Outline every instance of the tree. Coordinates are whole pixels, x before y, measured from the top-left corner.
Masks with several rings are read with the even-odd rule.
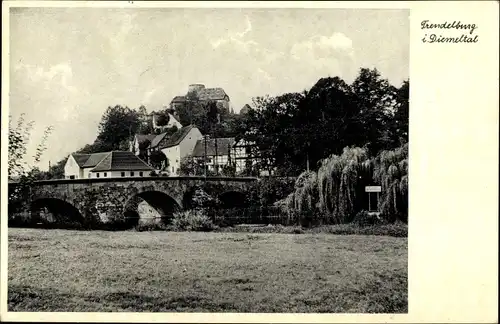
[[[169,114],[165,111],[164,112],[158,113],[156,116],[156,122],[157,126],[165,126],[169,123],[170,119],[170,118]]]
[[[294,122],[300,104],[304,98],[302,94],[298,93],[289,93],[276,97],[258,97],[253,99],[255,109],[250,110],[246,116],[247,120],[247,130],[243,137],[249,142],[256,144],[253,150],[252,155],[261,157],[263,161],[270,161],[271,165],[277,167],[282,170],[287,161],[293,160],[295,164],[298,157],[296,153],[301,151],[301,138],[295,128],[299,123]],[[286,170],[285,173],[292,173],[298,170]]]
[[[394,145],[391,142],[390,125],[392,117],[392,110],[394,106],[394,98],[395,96],[394,89],[386,79],[383,79],[377,69],[370,69],[362,68],[353,83],[352,88],[355,102],[359,110],[359,117],[361,132],[363,139],[371,155],[376,156],[381,150],[390,148]]]
[[[163,170],[168,167],[169,163],[168,159],[163,152],[159,151],[152,151],[150,155],[150,160],[151,164],[155,169],[159,170]]]
[[[47,172],[47,179],[63,179],[64,177],[64,168],[66,163],[68,159],[68,156],[66,156],[55,164],[54,164],[50,166],[48,171]]]
[[[180,163],[179,174],[184,176],[188,176],[203,175],[204,173],[204,166],[202,162],[195,161],[191,156],[186,156],[182,158]]]
[[[374,160],[373,179],[382,186],[382,192],[379,203],[379,207],[383,216],[389,221],[394,221],[398,219],[406,222],[408,215],[408,143],[394,150],[387,151],[387,150],[382,151]]]
[[[19,182],[13,191],[9,190],[8,196],[9,208],[9,213],[13,212],[23,201],[27,200],[28,189],[34,181],[46,178],[44,174],[40,172],[37,165],[40,161],[42,155],[46,148],[46,142],[52,130],[51,126],[47,127],[33,157],[34,161],[32,166],[26,163],[27,147],[34,124],[33,121],[26,123],[23,113],[18,119],[16,126],[12,126],[12,119],[9,115],[9,133],[8,156],[8,179]]]
[[[409,122],[409,80],[405,80],[399,89],[395,89],[395,97],[396,102],[394,116],[394,133],[399,143],[403,143],[403,144],[408,142]]]
[[[42,155],[46,148],[46,143],[49,136],[53,129],[51,126],[46,128],[39,144],[33,157],[34,165],[30,166],[26,161],[27,147],[34,124],[33,120],[27,123],[25,122],[24,113],[18,118],[17,125],[13,128],[12,121],[12,117],[9,115],[9,134],[8,157],[8,173],[9,179],[25,176],[39,163]]]
[[[294,128],[295,132],[294,137],[296,137],[299,144],[295,149],[295,153],[298,157],[297,162],[305,168],[308,164],[311,169],[316,169],[318,162],[323,158],[331,154],[340,154],[345,146],[356,144],[359,140],[359,127],[357,127],[357,111],[350,86],[341,78],[335,77],[333,78],[321,78],[310,90],[303,93],[304,99],[300,104],[296,115],[294,119]]]
[[[130,108],[117,105],[113,107],[108,107],[101,120],[98,130],[98,135],[94,144],[95,148],[102,152],[103,151],[107,151],[118,150],[124,146],[123,142],[130,139],[132,135],[136,133],[140,125],[140,121],[138,113]]]

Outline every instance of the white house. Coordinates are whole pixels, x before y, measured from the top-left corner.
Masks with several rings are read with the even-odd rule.
[[[176,126],[177,128],[181,128],[182,124],[178,121],[174,115],[168,112],[167,113],[169,117],[169,121],[168,121],[167,125],[159,126],[157,123],[159,113],[155,112],[151,112],[151,113],[143,115],[140,115],[140,120],[143,124],[144,125],[148,125],[146,124],[151,123],[154,129],[163,129],[170,128]]]
[[[65,178],[68,179],[76,179],[89,178],[90,171],[109,153],[104,151],[103,153],[83,154],[74,153],[69,156],[64,168]]]
[[[74,179],[110,177],[133,177],[148,176],[153,169],[143,161],[136,156],[132,152],[124,151],[107,152],[88,154],[80,154],[74,153],[69,156],[64,169],[66,179]]]
[[[90,171],[91,178],[103,178],[110,177],[108,178],[125,177],[140,177],[149,176],[154,169],[131,152],[127,151],[111,151]]]
[[[190,125],[180,129],[175,133],[169,137],[165,136],[158,140],[158,143],[155,138],[154,148],[161,150],[164,153],[168,160],[169,164],[168,170],[171,175],[177,175],[179,171],[181,159],[187,155],[191,155],[196,144],[203,136],[197,127]]]
[[[180,129],[184,126],[170,113],[168,113],[169,119],[168,124],[162,127],[165,128],[171,128],[175,126],[176,127]],[[155,128],[159,127],[161,126],[157,126],[156,123],[155,119],[153,119],[153,124]]]

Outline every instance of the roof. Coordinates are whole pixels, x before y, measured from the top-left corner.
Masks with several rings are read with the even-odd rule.
[[[188,126],[180,128],[178,131],[173,134],[161,148],[166,148],[175,146],[179,144],[193,128],[196,128],[192,125],[188,125]]]
[[[145,143],[143,142],[148,141],[152,142],[153,140],[157,135],[153,134],[136,134],[135,136],[135,140],[140,144]]]
[[[91,170],[91,172],[112,171],[118,171],[125,170],[129,171],[144,170],[148,171],[151,170],[155,170],[150,166],[146,164],[146,163],[131,152],[127,151],[114,151],[110,152],[107,152],[105,157],[101,160],[97,166]]]
[[[198,98],[202,101],[213,100],[223,100],[227,95],[223,88],[203,88],[205,89],[200,89],[197,93]],[[177,96],[172,99],[171,103],[178,103],[185,102],[186,100],[186,96]]]
[[[73,153],[71,154],[76,162],[81,169],[87,161],[91,155],[92,154],[85,154]]]
[[[182,125],[178,119],[173,115],[170,113],[168,113],[169,117],[169,124],[177,124]]]
[[[222,88],[206,88],[199,91],[198,94],[200,100],[221,100],[225,98],[227,94],[225,92]]]
[[[251,108],[248,104],[245,104],[241,109],[239,113],[241,114],[245,114],[248,113]]]
[[[173,98],[171,102],[185,102],[186,100],[185,96],[177,96]]]
[[[159,143],[163,140],[167,133],[168,132],[165,132],[155,136],[151,142],[150,147],[153,148],[159,145]]]
[[[83,168],[87,168],[94,167],[102,161],[102,159],[110,152],[103,152],[99,153],[96,153],[90,154],[89,158],[87,160],[82,167]]]
[[[229,149],[233,146],[235,142],[235,138],[217,138],[217,156],[225,155],[229,155]],[[203,157],[205,154],[205,141],[203,138],[202,140],[198,140],[193,151],[192,157]],[[207,156],[215,156],[216,154],[215,146],[216,142],[215,139],[209,139],[206,144],[207,144]]]

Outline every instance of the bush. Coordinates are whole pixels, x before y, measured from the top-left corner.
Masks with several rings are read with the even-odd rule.
[[[175,230],[186,231],[211,231],[217,228],[216,227],[211,220],[201,209],[194,209],[190,210],[174,213],[172,221],[172,225]]]
[[[385,223],[383,219],[376,213],[370,213],[366,210],[362,210],[356,214],[352,222],[353,224],[363,226],[379,225]]]

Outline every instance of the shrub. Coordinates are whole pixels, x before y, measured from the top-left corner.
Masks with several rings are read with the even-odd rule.
[[[175,230],[186,231],[212,231],[216,228],[211,219],[205,214],[203,210],[199,209],[190,210],[174,213],[172,221],[172,225]]]
[[[362,226],[366,226],[383,224],[384,220],[376,213],[370,213],[365,210],[361,210],[363,211],[358,212],[351,223]]]

